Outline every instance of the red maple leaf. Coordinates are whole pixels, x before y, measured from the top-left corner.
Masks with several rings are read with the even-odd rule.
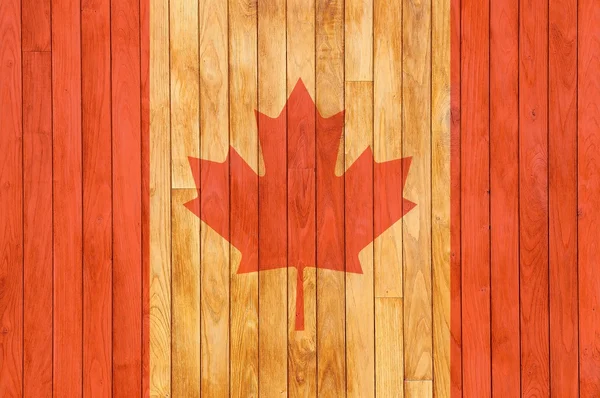
[[[296,329],[303,330],[304,324],[303,271],[308,266],[362,274],[358,256],[360,251],[416,205],[402,197],[402,193],[412,158],[406,158],[377,163],[370,148],[366,149],[341,177],[334,175],[344,122],[344,111],[326,119],[321,116],[303,83],[300,79],[279,116],[275,118],[256,112],[259,137],[265,169],[264,175],[258,176],[232,147],[223,163],[189,157],[190,164],[199,193],[198,198],[185,205],[242,253],[238,274],[290,267],[297,268]]]

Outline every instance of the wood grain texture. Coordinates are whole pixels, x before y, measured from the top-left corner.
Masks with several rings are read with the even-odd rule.
[[[172,367],[173,371],[172,390],[172,396],[200,397],[200,365],[201,361],[200,328],[200,270],[198,266],[200,262],[200,220],[183,205],[197,196],[197,189],[177,189],[172,191],[172,329]]]
[[[492,193],[490,200],[491,236],[491,292],[492,386],[494,396],[518,396],[520,392],[520,337],[518,331],[520,327],[519,314],[519,137],[518,117],[519,113],[519,52],[519,1],[507,0],[491,2],[490,17],[490,183]]]
[[[433,398],[433,394],[432,381],[405,381],[405,389],[404,396],[407,398]]]
[[[24,252],[23,271],[24,290],[23,295],[24,304],[23,349],[23,397],[52,397],[52,271],[53,264],[52,253],[52,110],[51,53],[24,53],[23,58],[23,185],[24,213],[23,225],[24,233],[23,248]]]
[[[230,244],[206,224],[201,224],[201,321],[202,359],[201,372],[202,378],[201,391],[204,396],[224,397],[229,395],[229,360],[230,266]],[[227,3],[219,0],[204,0],[199,3],[200,65],[200,104],[201,158],[215,161],[224,161],[229,147],[228,62],[228,24]],[[222,203],[220,207],[221,214],[230,214],[230,203]],[[225,222],[230,225],[229,217],[225,217]]]
[[[345,279],[343,273],[319,268],[328,260],[317,255],[317,376],[317,396],[330,397],[345,396],[346,386],[345,326]],[[329,117],[344,110],[344,1],[340,0],[331,1],[316,0],[316,76],[315,101],[318,111],[324,117]],[[317,206],[317,241],[324,226],[327,209]],[[338,224],[344,222],[343,215],[334,212],[330,222]],[[340,154],[338,158],[338,164],[344,165],[344,146],[342,138],[340,145]],[[317,191],[329,188],[320,183],[317,177]],[[319,171],[317,162],[317,176]],[[339,243],[343,248],[343,242]]]
[[[198,157],[200,153],[199,114],[200,99],[199,26],[199,2],[194,0],[173,0],[169,2],[170,12],[170,52],[171,116],[171,143],[172,153],[171,158],[172,188],[195,188],[194,182],[189,167],[188,156]]]
[[[150,301],[149,318],[149,339],[150,345],[149,360],[150,372],[149,388],[151,397],[163,397],[171,395],[171,213],[171,168],[170,102],[169,73],[169,25],[166,17],[169,13],[168,0],[150,0],[150,38],[149,47],[150,55],[149,74],[151,83],[149,96],[150,126],[149,152],[150,156],[149,211],[149,230],[150,277],[149,296]]]
[[[519,118],[520,139],[519,144],[520,249],[521,357],[522,396],[549,396],[549,335],[548,280],[548,75],[548,31],[547,1],[520,2],[520,23]]]
[[[489,174],[489,3],[470,0],[464,0],[462,4],[461,71],[461,173],[461,242],[462,256],[462,328],[463,394],[467,396],[491,397],[490,296],[490,246],[489,191],[490,187]]]
[[[141,83],[140,70],[140,31],[139,18],[140,12],[138,0],[124,0],[111,2],[112,96],[113,208],[114,216],[113,235],[114,233],[113,307],[113,396],[118,397],[131,397],[141,394],[141,373],[142,355],[141,351],[142,311],[142,261],[141,224],[142,204],[141,179],[142,174],[141,161],[141,109],[139,89]]]
[[[373,81],[373,0],[346,0],[344,4],[345,16],[345,45],[344,49],[345,53],[345,81]]]
[[[595,397],[600,391],[600,345],[598,341],[600,322],[598,309],[600,305],[600,278],[597,271],[598,236],[597,227],[600,217],[597,199],[600,189],[600,157],[597,152],[600,147],[600,120],[598,116],[600,105],[600,78],[598,73],[600,54],[600,28],[597,23],[600,13],[600,8],[597,2],[586,0],[578,2],[578,111],[577,115],[578,127],[578,209],[579,221],[578,225],[579,303],[579,325],[580,397]]]
[[[3,216],[0,222],[0,279],[2,287],[0,298],[0,329],[2,333],[0,339],[0,384],[5,395],[17,397],[21,395],[23,379],[23,220],[23,150],[22,145],[23,133],[22,118],[23,112],[22,89],[21,22],[20,1],[11,0],[0,3],[0,35],[2,39],[0,46],[0,115],[0,145],[3,149],[3,155],[0,164],[0,211]]]
[[[150,0],[140,0],[140,31],[141,85],[140,89],[141,107],[141,148],[142,170],[142,301],[143,305],[142,310],[143,321],[142,338],[142,393],[144,397],[150,397],[150,341],[149,337],[150,325],[150,213],[150,110],[150,16]]]
[[[549,2],[549,129],[548,133],[549,179],[549,232],[550,356],[551,392],[552,396],[571,397],[579,397],[578,376],[578,333],[577,250],[577,2],[573,1]]]
[[[375,396],[375,337],[373,259],[373,245],[369,244],[358,255],[363,274],[346,273],[346,365],[347,369],[346,384],[346,397],[364,397]],[[373,82],[359,81],[361,82],[345,82],[345,161],[347,170],[362,153],[372,145],[373,137]],[[345,195],[345,215],[346,241],[350,240],[349,235],[366,231],[366,235],[373,237],[373,185],[351,184],[347,173]],[[372,215],[360,220],[349,209],[364,208],[369,209],[364,213]],[[373,175],[372,165],[367,175]],[[346,258],[351,255],[347,249]]]
[[[462,241],[461,230],[461,185],[462,181],[461,168],[461,76],[462,69],[461,54],[461,0],[451,0],[450,6],[451,20],[450,37],[451,57],[450,61],[451,77],[451,97],[450,101],[451,121],[451,141],[450,145],[451,157],[450,161],[451,175],[451,190],[450,194],[451,206],[450,222],[451,246],[450,272],[451,276],[450,288],[451,314],[450,359],[451,397],[462,397],[462,290],[462,260],[461,245]]]
[[[431,133],[431,191],[432,249],[433,339],[433,394],[439,398],[451,396],[450,381],[450,339],[451,305],[450,297],[451,281],[450,269],[451,241],[450,235],[451,221],[451,183],[450,91],[450,0],[445,0],[432,3],[432,42]]]
[[[288,304],[288,381],[289,395],[295,397],[317,397],[316,306],[316,208],[315,204],[316,192],[316,153],[315,149],[316,135],[316,106],[305,114],[298,111],[292,100],[287,107],[288,131],[288,231],[288,246],[292,246],[294,241],[300,242],[307,255],[296,253],[288,253],[288,284],[287,288]],[[301,80],[312,99],[315,94],[315,19],[316,4],[314,0],[288,0],[287,5],[287,98]],[[296,330],[296,308],[303,308],[303,330]],[[296,301],[298,297],[303,297],[304,302],[298,307]],[[297,296],[299,287],[303,290],[303,295]],[[293,126],[301,127],[293,130]]]
[[[105,0],[83,1],[81,14],[82,74],[83,194],[83,373],[83,395],[109,396],[112,391],[112,347],[113,325],[112,321],[113,297],[113,220],[112,203],[111,92],[110,1]]]
[[[81,77],[80,4],[65,0],[52,0],[52,74],[53,96],[53,189],[54,240],[53,249],[54,256],[53,285],[54,304],[53,367],[53,396],[77,396],[82,390],[82,252],[82,172]]]
[[[21,6],[23,18],[22,19],[22,51],[51,51],[51,0],[22,0]]]
[[[201,359],[200,332],[200,274],[198,265],[200,261],[200,224],[195,222],[196,217],[182,205],[195,197],[189,192],[196,192],[187,156],[200,156],[200,132],[199,17],[198,1],[178,0],[170,2],[170,55],[171,109],[171,187],[176,188],[193,188],[189,190],[182,189],[172,190],[172,235],[171,239],[172,251],[172,334],[171,339],[172,361],[172,395],[177,396],[184,395],[192,397],[200,396]]]
[[[385,398],[403,398],[404,394],[404,373],[403,369],[404,365],[403,357],[403,324],[402,317],[398,315],[403,313],[403,302],[402,298],[385,297],[375,297],[375,363],[376,387],[375,396]]]
[[[402,0],[385,1],[381,0],[374,0],[374,29],[373,38],[374,42],[373,107],[374,118],[373,133],[373,149],[375,161],[380,162],[402,158],[402,74],[397,72],[402,69]],[[374,240],[374,265],[375,297],[402,297],[403,293],[402,222],[397,222],[391,228]],[[382,214],[391,210],[383,208],[376,201],[374,212]]]
[[[229,0],[229,67],[230,145],[239,153],[254,172],[258,172],[258,146],[257,123],[254,111],[258,108],[257,73],[257,3],[238,0]],[[230,396],[240,398],[258,395],[258,369],[259,365],[258,346],[258,273],[237,274],[240,259],[238,251],[231,245],[230,261]],[[237,185],[231,183],[231,213],[249,196],[258,197],[258,185],[256,179],[255,183],[236,189]],[[237,228],[250,228],[238,221],[231,223],[231,233],[234,234]],[[251,217],[258,217],[258,203],[254,203],[255,212]],[[254,234],[259,233],[255,227]]]
[[[403,335],[403,288],[402,222],[398,222],[373,241],[375,313],[375,395],[383,397],[403,397],[404,364]],[[402,74],[397,72],[402,69],[402,0],[385,1],[375,0],[373,14],[373,81],[373,149],[375,161],[381,162],[402,158]],[[379,201],[375,201],[374,213],[384,214],[391,210],[381,207]]]
[[[404,338],[405,378],[409,380],[432,380],[432,304],[431,229],[431,45],[431,4],[429,0],[422,1],[404,0],[403,5],[403,54],[402,77],[403,125],[402,147],[403,157],[413,157],[405,189],[405,198],[417,204],[416,208],[403,217],[404,285]]]
[[[286,396],[288,392],[287,343],[288,328],[287,303],[287,269],[281,268],[259,273],[259,397],[271,397]],[[286,2],[281,0],[258,3],[258,111],[271,118],[278,118],[287,100],[286,62]],[[262,249],[258,252],[259,269],[264,267],[264,259],[275,253],[277,257],[287,259],[287,219],[276,236],[267,236],[269,209],[287,207],[281,202],[286,201],[286,179],[287,159],[278,159],[280,168],[275,170],[267,170],[266,166],[259,165],[259,174],[272,173],[269,179],[262,179],[259,183],[259,213],[258,226],[259,248],[264,249],[265,255],[261,255]],[[273,139],[274,146],[278,147],[282,139],[286,144],[286,134],[281,134]],[[288,128],[284,117],[278,127],[284,131]],[[260,132],[261,125],[259,120],[258,127]],[[265,151],[261,147],[261,155]]]

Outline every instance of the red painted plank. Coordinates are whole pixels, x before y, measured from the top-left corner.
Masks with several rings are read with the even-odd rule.
[[[52,396],[52,271],[53,267],[52,252],[52,99],[51,72],[51,54],[47,52],[23,53],[23,121],[24,243],[24,328],[23,345],[24,355],[23,396],[35,398]]]
[[[579,349],[580,371],[580,396],[584,398],[598,397],[600,393],[600,342],[598,338],[600,334],[600,279],[598,254],[600,250],[598,230],[600,223],[600,208],[597,201],[600,196],[600,90],[600,39],[600,3],[596,0],[579,0],[579,8],[578,57],[579,61],[578,70],[578,188],[579,223],[578,229],[579,245],[578,257],[579,263],[579,315],[580,345]]]
[[[462,5],[462,38],[461,42],[462,64],[461,97],[461,178],[462,290],[463,394],[468,397],[489,397],[491,393],[490,300],[490,254],[489,183],[489,3],[476,0],[463,0]]]
[[[149,290],[150,272],[150,249],[149,242],[150,232],[149,213],[150,183],[149,135],[150,125],[149,98],[150,94],[149,90],[150,86],[149,77],[150,51],[149,53],[150,43],[149,22],[150,0],[140,0],[140,27],[141,81],[141,108],[142,176],[142,315],[143,319],[142,332],[142,394],[143,398],[149,398],[150,394],[149,381],[150,377],[149,354],[149,328],[150,300]]]
[[[112,218],[111,155],[111,121],[110,96],[111,92],[110,57],[110,0],[82,0],[81,24],[82,50],[82,117],[83,139],[83,259],[84,263],[83,284],[83,372],[84,396],[110,396],[112,376]]]
[[[491,226],[491,278],[492,332],[492,389],[495,397],[516,397],[520,395],[520,350],[519,323],[519,133],[518,73],[519,69],[519,4],[518,0],[491,1],[490,42],[490,142]]]
[[[0,319],[0,387],[4,396],[22,396],[22,368],[23,350],[22,343],[23,321],[22,317],[23,303],[22,299],[23,291],[23,247],[22,148],[21,144],[22,134],[21,31],[21,9],[19,0],[1,0],[0,5],[0,145],[2,152],[0,159]]]
[[[461,0],[451,0],[451,130],[451,245],[451,385],[451,398],[462,397],[462,337],[461,266],[461,201],[460,197],[461,185],[461,146],[460,127],[461,121]]]
[[[140,0],[125,0],[111,2],[112,42],[112,104],[113,126],[112,144],[113,160],[113,230],[114,237],[113,306],[113,393],[115,397],[131,397],[140,395],[142,387],[142,228],[142,174],[141,107],[140,88],[141,84],[140,43]]]
[[[520,152],[520,281],[521,303],[521,361],[522,397],[547,396],[549,392],[549,352],[548,261],[548,117],[548,31],[547,0],[520,1],[520,113],[519,118],[520,140],[519,146]]]
[[[81,116],[80,3],[69,0],[52,0],[52,73],[53,95],[53,184],[54,200],[53,204],[54,234],[53,254],[54,258],[54,309],[53,388],[55,397],[78,397],[82,391],[82,201],[82,141]]]
[[[51,51],[51,13],[50,0],[22,0],[22,51]]]
[[[578,324],[577,269],[577,75],[577,0],[563,0],[559,2],[551,1],[549,11],[549,156],[549,219],[550,347],[551,394],[557,397],[578,397]]]

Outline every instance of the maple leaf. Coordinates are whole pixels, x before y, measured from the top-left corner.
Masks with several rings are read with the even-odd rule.
[[[279,116],[275,118],[256,112],[260,145],[264,163],[264,175],[258,176],[231,146],[227,157],[223,163],[190,157],[189,160],[199,194],[198,198],[184,205],[241,252],[238,274],[288,267],[297,268],[296,330],[304,330],[303,270],[308,266],[355,273],[363,273],[358,256],[360,251],[416,205],[402,197],[402,193],[410,165],[411,157],[378,163],[374,161],[372,150],[368,147],[341,177],[335,175],[336,162],[343,136],[344,111],[327,118],[321,116],[303,83],[300,79]]]

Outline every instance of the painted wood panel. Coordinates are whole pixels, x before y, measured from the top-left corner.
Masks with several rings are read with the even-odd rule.
[[[597,69],[599,3],[592,1],[392,1],[204,1],[10,0],[0,3],[1,127],[0,191],[2,250],[1,270],[0,389],[11,396],[297,396],[424,397],[499,396],[596,396],[600,391],[598,379],[596,241],[598,174]],[[377,164],[410,157],[397,174],[406,176],[406,189],[382,188]],[[400,193],[417,206],[382,233],[381,220],[395,211]],[[366,155],[374,155],[358,185],[352,170]],[[356,235],[373,237],[355,254]],[[217,175],[221,185],[215,187],[196,176]],[[220,215],[218,225],[203,218],[203,211]],[[249,250],[233,240],[240,236],[256,246]],[[198,217],[191,204],[199,196]]]
[[[520,336],[515,331],[520,329],[519,307],[520,303],[519,280],[519,129],[518,121],[519,109],[519,5],[518,1],[500,1],[491,3],[490,19],[490,185],[492,193],[490,197],[491,249],[490,259],[491,297],[491,333],[492,387],[494,396],[512,396],[519,395],[521,390],[520,363]]]
[[[24,231],[23,248],[24,253],[23,272],[24,289],[23,294],[23,351],[23,397],[43,397],[52,396],[52,331],[53,327],[52,288],[52,270],[53,266],[52,251],[53,228],[52,197],[52,109],[51,56],[49,52],[23,53],[23,189],[24,211],[23,227]]]
[[[83,359],[83,395],[94,395],[107,396],[111,394],[113,377],[112,366],[112,351],[113,337],[112,330],[113,296],[112,291],[114,262],[113,241],[113,198],[112,167],[105,167],[112,164],[112,146],[111,127],[112,123],[111,78],[111,36],[110,1],[87,1],[82,4],[81,21],[82,102],[83,166]]]

